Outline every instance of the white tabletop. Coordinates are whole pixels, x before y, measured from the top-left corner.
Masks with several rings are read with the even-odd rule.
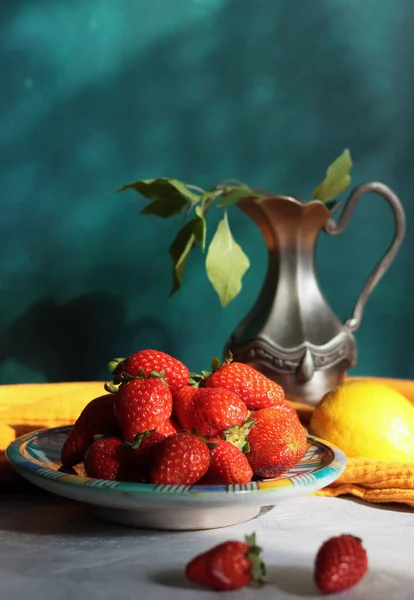
[[[0,600],[44,600],[48,597],[58,600],[124,600],[210,599],[225,598],[273,600],[302,600],[326,597],[319,595],[312,581],[313,558],[322,541],[335,534],[351,533],[363,538],[370,562],[369,573],[359,585],[339,596],[343,600],[414,600],[414,511],[407,508],[376,507],[345,499],[309,497],[280,505],[262,517],[242,525],[216,530],[176,533],[130,529],[101,522],[90,515],[85,507],[44,493],[31,495],[27,494],[0,494]],[[219,593],[199,588],[185,581],[183,570],[186,562],[199,552],[228,539],[243,539],[244,534],[256,531],[268,568],[268,584],[260,590],[246,588],[237,592]]]

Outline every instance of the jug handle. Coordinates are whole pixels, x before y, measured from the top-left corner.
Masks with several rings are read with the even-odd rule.
[[[385,199],[390,205],[393,211],[396,223],[395,234],[391,244],[385,254],[375,267],[365,285],[355,305],[352,317],[346,321],[345,325],[353,332],[357,330],[361,322],[364,308],[369,297],[376,286],[394,259],[401,245],[405,235],[405,214],[401,202],[395,193],[387,185],[377,182],[369,182],[357,186],[351,193],[337,222],[330,218],[326,223],[324,229],[327,234],[332,235],[338,235],[344,231],[361,196],[367,193],[376,193]]]

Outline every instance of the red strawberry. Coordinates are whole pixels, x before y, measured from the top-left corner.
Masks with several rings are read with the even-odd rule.
[[[173,410],[179,423],[183,429],[190,430],[191,426],[190,422],[188,418],[188,414],[191,409],[192,400],[199,389],[189,385],[186,385],[179,390],[173,394]]]
[[[153,376],[143,379],[134,379],[128,382],[121,384],[118,390],[115,394],[114,411],[123,436],[126,441],[132,442],[137,434],[148,430],[152,430],[157,428],[163,424],[170,418],[172,410],[172,397],[168,385],[159,378]]]
[[[168,437],[156,447],[153,457],[150,472],[150,482],[154,484],[175,485],[192,485],[199,481],[203,475],[207,472],[210,462],[210,452],[206,444],[199,436],[186,432],[181,432]]]
[[[171,419],[169,419],[157,427],[156,430],[159,433],[164,434],[165,437],[172,435],[178,432],[179,428],[177,424]]]
[[[139,482],[147,482],[149,477],[149,469],[156,446],[161,442],[166,439],[166,435],[161,433],[157,430],[152,432],[146,432],[137,435],[132,444],[125,444],[122,449],[121,458],[122,468],[119,473],[119,476],[122,481]]]
[[[142,369],[147,377],[154,371],[159,372],[164,371],[164,377],[170,387],[173,393],[188,383],[189,377],[189,370],[182,362],[166,353],[156,350],[146,349],[133,354],[126,358],[118,358],[111,361],[108,366],[110,370],[114,375],[114,383],[120,383],[119,375],[123,372],[128,374],[133,377],[137,377],[140,373]]]
[[[83,410],[73,426],[62,448],[61,459],[63,466],[67,467],[71,467],[83,461],[85,453],[90,444],[94,441],[94,436],[98,434],[113,435],[119,435],[119,428],[113,411],[114,397],[112,394],[106,394],[91,401]]]
[[[252,417],[256,422],[248,433],[247,440],[250,447],[247,457],[255,475],[265,478],[276,477],[285,473],[301,460],[307,449],[307,434],[305,429],[301,424],[298,417],[276,407],[271,407],[252,412]]]
[[[325,593],[336,593],[350,588],[358,583],[364,576],[368,568],[368,563],[367,554],[360,539],[350,535],[341,535],[329,539],[322,544],[317,554],[315,562],[314,576],[316,584],[321,591]]]
[[[109,437],[95,440],[89,447],[84,458],[84,467],[86,472],[89,477],[110,480],[115,480],[119,478],[119,473],[121,465],[121,451],[123,444],[123,440],[117,437]]]
[[[284,392],[281,386],[275,382],[269,379],[251,366],[237,362],[232,362],[230,357],[220,367],[220,362],[217,358],[213,360],[213,373],[209,374],[202,382],[201,385],[208,388],[223,388],[231,391],[238,395],[245,404],[249,410],[255,410],[272,406],[286,405],[285,400]]]
[[[241,425],[248,418],[248,411],[243,401],[234,393],[228,390],[219,388],[215,389],[203,388],[197,391],[192,400],[190,409],[187,412],[186,420],[190,430],[196,428],[198,433],[202,435],[216,435],[233,425]]]
[[[225,485],[246,484],[250,482],[253,476],[253,472],[245,455],[233,444],[219,438],[214,438],[209,441],[209,446],[211,450],[211,463],[207,472],[200,482],[200,484],[217,485]],[[215,444],[214,448],[211,444]]]
[[[218,590],[235,590],[248,585],[253,582],[262,583],[265,572],[265,568],[260,556],[261,549],[256,545],[255,534],[246,537],[246,543],[238,541],[226,541],[197,556],[186,565],[186,577],[193,582]]]

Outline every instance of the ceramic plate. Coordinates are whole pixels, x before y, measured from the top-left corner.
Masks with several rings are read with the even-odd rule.
[[[245,485],[219,486],[171,486],[107,481],[86,477],[82,464],[70,472],[63,470],[60,461],[61,449],[71,426],[36,431],[23,436],[11,443],[6,452],[7,457],[19,474],[34,484],[58,495],[91,505],[98,516],[118,523],[140,527],[163,529],[206,529],[231,525],[249,520],[268,510],[281,501],[287,501],[316,491],[336,480],[346,468],[346,457],[342,451],[323,440],[308,435],[308,449],[302,460],[284,476],[269,480],[257,480]]]

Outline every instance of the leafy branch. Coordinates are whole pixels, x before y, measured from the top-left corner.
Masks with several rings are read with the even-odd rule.
[[[268,197],[273,194],[259,193],[243,183],[236,180],[226,180],[214,186],[208,191],[194,185],[184,183],[175,179],[159,178],[148,180],[142,180],[126,184],[112,193],[117,193],[129,190],[134,190],[150,202],[139,213],[145,215],[155,215],[165,219],[181,214],[185,214],[185,220],[170,247],[169,252],[173,265],[171,296],[181,288],[186,264],[191,251],[198,245],[205,254],[207,231],[206,217],[212,205],[224,209],[224,217],[219,223],[208,247],[205,264],[208,278],[218,295],[222,306],[227,306],[241,291],[243,277],[250,265],[249,259],[234,239],[229,224],[227,207],[246,199],[256,199]],[[313,198],[325,202],[330,202],[347,188],[351,181],[350,174],[352,162],[349,150],[345,150],[328,168],[325,179],[314,189]]]

